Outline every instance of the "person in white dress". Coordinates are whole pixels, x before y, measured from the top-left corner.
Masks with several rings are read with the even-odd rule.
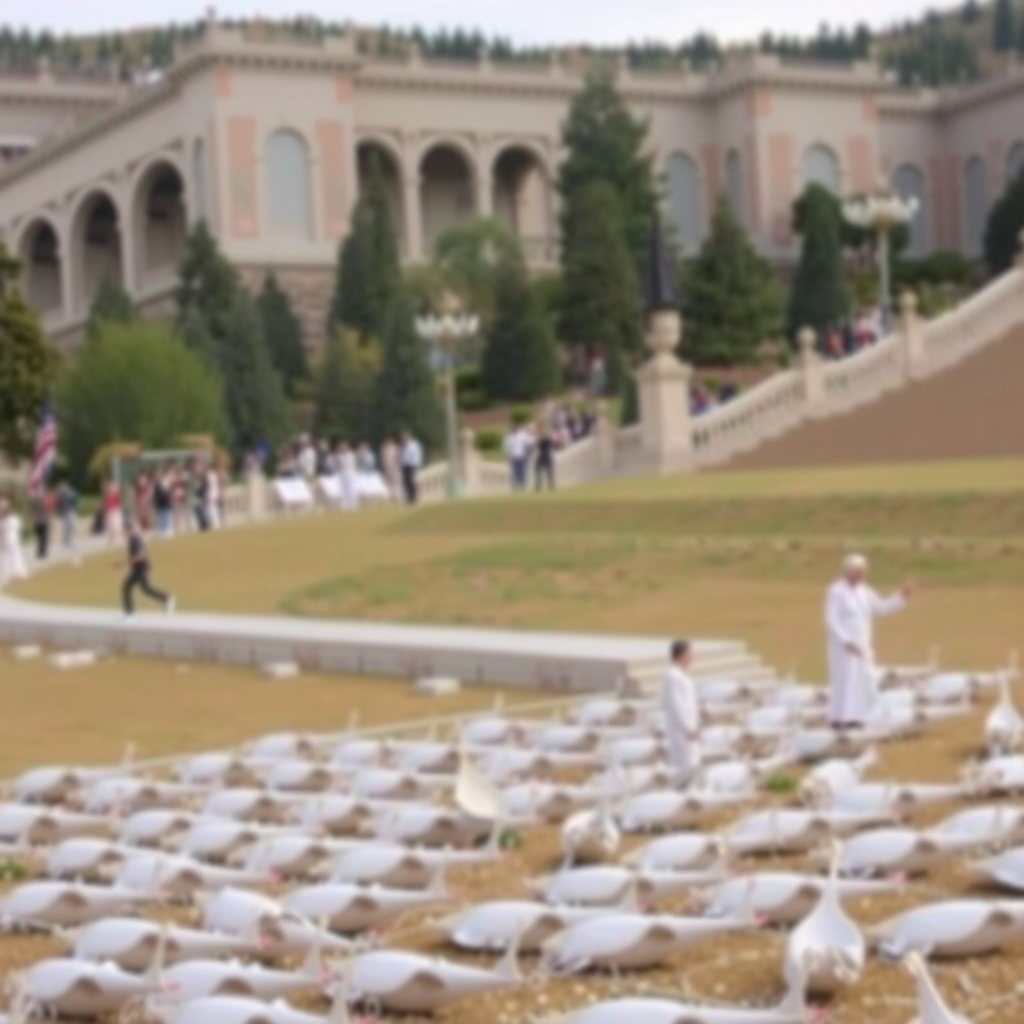
[[[21,536],[21,519],[8,499],[1,499],[0,504],[0,585],[13,580],[27,578],[28,572]]]
[[[338,459],[339,467],[340,505],[342,510],[353,511],[359,508],[358,465],[355,452],[346,444],[341,444],[339,448]]]
[[[828,587],[825,601],[824,622],[826,628],[829,681],[829,719],[834,729],[846,729],[862,725],[867,719],[878,697],[878,680],[873,643],[873,618],[903,610],[913,589],[909,581],[898,591],[883,598],[866,582],[868,563],[864,555],[852,554],[844,559],[842,576]]]
[[[661,700],[669,764],[679,784],[685,784],[693,777],[701,763],[700,732],[700,708],[696,686],[687,671],[691,660],[691,647],[687,640],[675,640],[670,647],[670,664],[662,681]]]
[[[210,529],[219,529],[221,525],[221,497],[219,472],[212,462],[206,469],[205,511],[208,525]]]

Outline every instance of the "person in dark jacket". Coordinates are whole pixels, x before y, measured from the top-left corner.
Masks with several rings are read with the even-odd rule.
[[[133,593],[137,588],[153,600],[163,605],[164,611],[169,614],[174,611],[175,601],[173,596],[154,587],[149,580],[150,565],[148,553],[142,531],[138,523],[133,521],[129,530],[127,546],[127,573],[122,584],[122,601],[125,618],[131,618],[134,613]]]

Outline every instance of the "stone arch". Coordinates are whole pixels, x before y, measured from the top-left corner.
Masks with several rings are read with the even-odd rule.
[[[838,196],[841,191],[841,166],[838,156],[832,148],[822,143],[815,143],[805,148],[802,159],[802,173],[803,185],[817,184]]]
[[[665,166],[667,193],[668,221],[683,251],[689,254],[695,253],[703,238],[703,217],[700,175],[696,161],[685,152],[675,151],[668,156]]]
[[[926,255],[930,248],[927,218],[926,189],[926,178],[920,168],[910,162],[898,166],[893,176],[893,186],[897,194],[905,198],[915,197],[919,209],[908,225],[909,234],[908,255],[918,258]]]
[[[208,162],[205,140],[200,138],[196,140],[192,149],[192,164],[191,168],[192,182],[192,209],[193,219],[210,221],[210,200]]]
[[[438,142],[424,151],[419,162],[423,230],[422,235],[426,251],[430,253],[438,239],[446,230],[473,217],[476,211],[474,184],[473,161],[462,146],[449,142]]]
[[[147,166],[137,179],[134,192],[133,215],[136,273],[135,280],[138,287],[142,288],[173,275],[183,255],[188,228],[185,181],[181,170],[175,162],[162,157]]]
[[[21,233],[17,249],[17,256],[23,266],[23,278],[26,297],[32,306],[45,318],[63,314],[65,307],[63,269],[60,234],[54,223],[45,217],[37,217],[30,221]]]
[[[491,166],[492,190],[492,206],[495,217],[511,229],[521,241],[527,259],[545,261],[553,258],[551,191],[548,170],[543,159],[531,146],[511,142],[496,153]]]
[[[291,128],[282,128],[270,133],[265,142],[265,168],[267,215],[267,224],[271,234],[311,237],[313,225],[312,164],[309,143],[303,135]]]
[[[990,204],[990,193],[988,169],[983,158],[975,154],[966,161],[963,170],[964,247],[970,256],[980,255],[987,216]]]
[[[746,203],[743,159],[739,151],[734,148],[727,152],[725,162],[725,174],[726,196],[736,218],[741,225],[746,226]]]
[[[1012,146],[1009,152],[1007,160],[1007,185],[1011,184],[1022,174],[1024,174],[1024,141],[1019,141]]]
[[[93,189],[83,195],[71,219],[72,250],[70,254],[73,286],[72,312],[85,314],[102,279],[106,276],[124,288],[126,284],[122,236],[123,228],[121,212],[114,196],[104,189]]]
[[[405,207],[403,192],[403,173],[401,157],[398,152],[390,143],[372,137],[358,141],[356,153],[359,195],[365,195],[373,172],[378,174],[385,190],[391,215],[393,227],[400,251],[406,253]]]

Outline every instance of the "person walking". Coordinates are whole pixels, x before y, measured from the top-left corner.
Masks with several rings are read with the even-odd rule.
[[[35,490],[30,494],[28,504],[35,542],[35,558],[39,563],[47,560],[49,552],[51,505],[48,493],[43,487]]]
[[[403,489],[406,503],[412,505],[416,504],[418,500],[418,474],[423,462],[423,449],[419,441],[407,432],[403,432],[401,439],[400,461]]]
[[[156,602],[162,604],[165,612],[169,614],[174,611],[175,601],[173,596],[154,587],[149,580],[150,564],[146,544],[140,525],[134,520],[129,529],[127,548],[127,573],[122,584],[122,604],[125,618],[131,618],[134,614],[134,592],[136,588]]]
[[[701,727],[701,716],[697,689],[688,671],[691,660],[691,644],[685,640],[675,640],[670,647],[670,664],[662,681],[661,700],[669,765],[678,784],[685,785],[691,780],[701,765],[700,731]]]
[[[534,468],[535,490],[540,491],[545,483],[549,490],[555,490],[555,475],[554,454],[556,446],[556,441],[553,430],[549,428],[544,428],[537,439]]]

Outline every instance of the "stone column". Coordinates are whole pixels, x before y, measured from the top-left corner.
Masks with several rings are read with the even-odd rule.
[[[916,294],[905,290],[900,297],[899,303],[900,315],[899,328],[904,350],[904,365],[905,377],[908,381],[918,379],[926,374],[926,353],[924,348],[922,322],[918,312],[918,304]]]
[[[602,400],[597,405],[595,412],[594,435],[596,442],[598,454],[598,473],[601,478],[610,475],[617,469],[617,431],[609,416],[607,403]]]
[[[682,330],[681,315],[673,309],[652,313],[649,325],[647,342],[652,354],[649,360],[636,371],[641,423],[643,469],[660,473],[693,468],[693,442],[690,406],[690,382],[693,370],[675,356]]]
[[[475,432],[470,428],[465,428],[460,432],[459,441],[459,453],[463,491],[465,496],[473,496],[481,492],[481,478],[480,467],[481,457],[476,447],[476,439]]]
[[[816,347],[817,336],[813,329],[806,327],[798,332],[799,364],[803,387],[804,410],[807,417],[814,418],[823,415],[826,401],[823,372],[824,368],[823,361]]]
[[[421,262],[424,256],[422,199],[421,190],[421,176],[418,169],[411,173],[407,172],[404,178],[405,190],[404,202],[407,257],[410,262],[416,263]]]

